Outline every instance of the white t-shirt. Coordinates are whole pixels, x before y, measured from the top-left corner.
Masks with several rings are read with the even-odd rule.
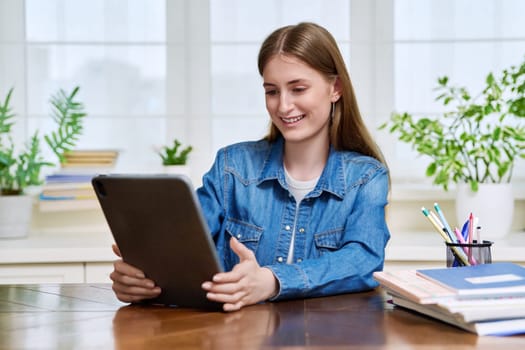
[[[296,180],[291,177],[285,167],[285,178],[291,193],[294,197],[296,201],[297,205],[296,211],[298,208],[300,203],[305,196],[314,189],[320,177],[315,178],[311,180],[303,181]],[[296,228],[296,224],[294,221],[290,246],[287,258],[287,263],[289,264],[293,262],[294,244]],[[294,216],[297,218],[297,215]]]

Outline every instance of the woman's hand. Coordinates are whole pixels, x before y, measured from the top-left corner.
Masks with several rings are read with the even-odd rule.
[[[221,303],[224,303],[223,307],[224,311],[233,311],[238,310],[244,306],[254,304],[269,299],[277,293],[278,283],[271,270],[260,266],[256,260],[254,253],[233,237],[230,239],[230,248],[240,257],[240,262],[235,266],[231,272],[219,273],[213,276],[212,281],[207,281],[202,284],[202,288],[207,292],[207,299]]]
[[[142,271],[126,263],[121,259],[114,261],[114,270],[110,275],[110,277],[113,282],[113,290],[120,301],[133,303],[141,301],[145,299],[150,299],[156,297],[161,293],[161,289],[151,280],[146,278]],[[119,249],[114,243],[112,247],[115,254],[120,257],[122,256]]]

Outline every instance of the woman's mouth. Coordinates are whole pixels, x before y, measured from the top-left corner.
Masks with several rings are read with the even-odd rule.
[[[303,115],[291,117],[282,117],[281,120],[286,124],[292,124],[297,122],[301,120],[305,117],[304,113]]]

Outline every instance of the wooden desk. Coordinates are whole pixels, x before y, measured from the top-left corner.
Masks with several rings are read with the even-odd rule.
[[[378,291],[329,297],[264,304],[248,307],[233,313],[210,312],[182,309],[132,305],[125,305],[117,301],[109,285],[67,284],[49,285],[0,285],[0,349],[164,349],[289,349],[419,349],[525,349],[525,337],[479,337],[439,322],[396,308],[385,302],[384,294]]]

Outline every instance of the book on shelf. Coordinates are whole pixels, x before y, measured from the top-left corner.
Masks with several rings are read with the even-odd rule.
[[[100,205],[96,199],[64,199],[42,200],[42,198],[39,202],[39,210],[42,212],[65,211],[86,210],[93,210],[97,209],[100,210]]]
[[[62,182],[46,183],[42,186],[41,199],[52,199],[52,197],[87,197],[96,198],[96,194],[90,181],[85,182]]]
[[[452,268],[422,269],[416,271],[418,275],[453,291],[458,297],[463,298],[510,296],[525,296],[525,268],[516,264],[508,262],[498,262],[490,264],[482,264],[471,266],[464,266]]]
[[[101,163],[105,164],[110,163],[114,164],[118,156],[119,152],[116,150],[73,150],[68,152],[64,153],[65,164],[72,163]]]
[[[95,172],[71,174],[64,173],[58,172],[60,173],[51,174],[46,176],[44,185],[60,183],[60,184],[67,183],[90,183],[92,178],[98,174],[94,173]]]
[[[90,180],[89,181],[71,182],[58,182],[44,183],[42,189],[44,193],[47,191],[49,192],[75,190],[93,190]]]
[[[62,211],[87,210],[100,209],[97,198],[91,183],[91,179],[96,175],[91,173],[67,174],[60,172],[46,176],[44,185],[42,186],[42,190],[39,196],[39,209],[41,212]]]
[[[55,200],[65,200],[88,199],[96,199],[96,195],[94,190],[72,190],[70,191],[43,191],[38,198],[42,201]]]
[[[391,297],[394,305],[410,309],[480,335],[500,335],[521,334],[525,333],[525,296],[520,289],[511,289],[516,286],[512,284],[497,294],[491,289],[478,289],[478,293],[461,294],[447,283],[454,277],[448,277],[448,272],[457,279],[456,275],[464,276],[470,273],[465,271],[456,272],[461,269],[471,270],[483,265],[470,266],[441,269],[406,270],[374,272],[374,277]],[[508,274],[520,276],[523,268],[518,265],[510,263],[494,263],[501,266],[492,267],[483,273],[478,269],[469,275],[478,277],[477,282],[488,280],[499,281],[498,276],[504,271]],[[429,271],[443,271],[446,277],[441,277],[440,283],[422,273]]]
[[[73,173],[87,171],[91,171],[97,173],[106,173],[114,168],[119,152],[116,150],[75,150],[64,153],[64,160],[61,164],[61,172],[66,173]]]

